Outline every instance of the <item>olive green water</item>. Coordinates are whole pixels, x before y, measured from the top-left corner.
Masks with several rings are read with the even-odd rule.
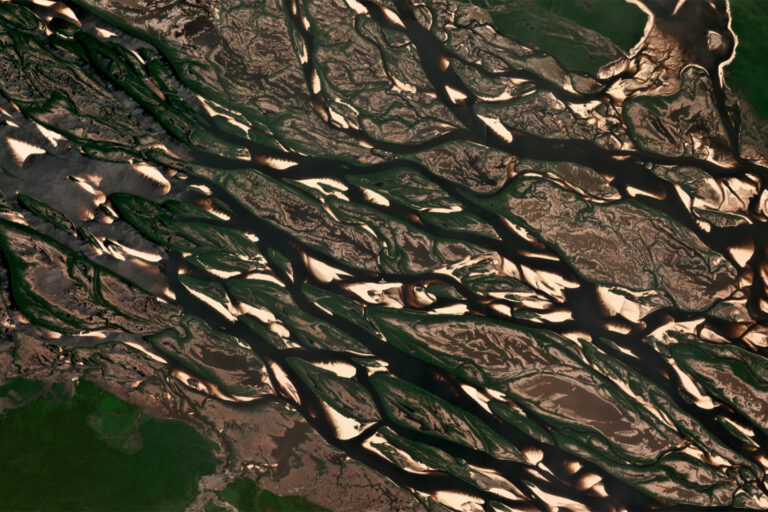
[[[586,28],[593,30],[606,36],[615,44],[625,51],[629,51],[642,37],[647,17],[636,5],[621,0],[532,0],[535,4],[555,14],[571,20]]]
[[[429,0],[429,13],[397,1],[387,21],[370,1],[361,12],[330,1],[222,3],[211,13],[204,4],[149,3],[137,10],[105,0],[77,0],[82,30],[41,9],[0,5],[0,85],[9,147],[0,186],[10,199],[0,201],[0,247],[9,280],[7,302],[21,333],[57,346],[92,369],[86,338],[130,361],[144,361],[145,352],[122,353],[112,344],[135,335],[170,363],[149,377],[168,386],[131,390],[132,369],[105,358],[101,373],[125,388],[180,414],[177,404],[202,403],[195,413],[215,427],[227,467],[269,468],[254,482],[242,479],[199,498],[207,510],[314,510],[312,501],[337,510],[416,510],[423,497],[462,492],[487,512],[550,507],[557,500],[570,510],[664,510],[669,506],[766,508],[768,489],[756,447],[768,445],[768,421],[755,404],[768,403],[766,354],[765,219],[755,208],[768,176],[759,148],[767,140],[759,122],[726,128],[735,115],[716,99],[717,77],[694,65],[683,68],[680,90],[648,78],[644,67],[605,79],[584,76],[621,57],[641,38],[645,15],[624,0],[476,0],[488,13],[462,2]],[[192,502],[200,477],[215,470],[212,447],[180,422],[152,420],[89,383],[44,391],[42,383],[15,380],[0,390],[0,460],[9,460],[0,476],[0,503],[13,510],[182,510]],[[762,95],[760,50],[737,53],[733,85]],[[707,45],[708,20],[728,19],[713,2],[707,19],[690,10],[681,49]],[[236,127],[202,109],[203,97],[232,108]],[[65,137],[77,159],[43,137],[34,120]],[[718,205],[707,192],[727,179],[735,197]],[[29,372],[58,371],[59,364],[28,359],[15,363]],[[743,31],[742,46],[762,44],[758,25]],[[19,140],[44,149],[21,161]],[[138,162],[157,167],[152,179],[137,170]],[[473,30],[490,18],[499,31]],[[48,195],[39,183],[58,183]],[[444,510],[426,499],[425,510]]]
[[[567,67],[579,71],[595,74],[601,66],[620,56],[622,52],[626,53],[642,38],[647,17],[637,6],[618,0],[511,0],[475,0],[476,4],[488,8],[494,23],[501,32],[530,46],[543,49],[555,57]],[[585,28],[590,32],[590,37],[585,37]]]

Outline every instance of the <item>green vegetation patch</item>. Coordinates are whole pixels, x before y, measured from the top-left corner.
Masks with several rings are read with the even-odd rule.
[[[62,213],[55,208],[30,196],[23,194],[18,194],[17,198],[21,205],[28,209],[34,214],[49,222],[59,229],[74,234],[76,229],[73,223]]]
[[[252,480],[245,478],[241,478],[231,483],[222,491],[218,493],[220,498],[235,506],[241,512],[323,512],[327,510],[299,496],[278,496],[267,490],[261,488]]]
[[[732,27],[739,40],[735,59],[726,69],[730,79],[729,84],[735,87],[737,91],[744,93],[762,116],[768,118],[768,90],[765,86],[768,81],[768,68],[764,63],[766,50],[768,50],[768,10],[763,0],[736,0],[731,2]]]
[[[56,384],[45,391],[40,383],[17,378],[0,388],[0,396],[14,396],[28,399],[24,405],[0,412],[0,494],[4,510],[106,510],[117,511],[182,510],[193,500],[200,476],[214,472],[218,462],[213,454],[214,444],[206,440],[190,426],[179,421],[154,419],[142,414],[135,408],[87,381],[80,381],[74,387],[74,395],[64,385]]]

